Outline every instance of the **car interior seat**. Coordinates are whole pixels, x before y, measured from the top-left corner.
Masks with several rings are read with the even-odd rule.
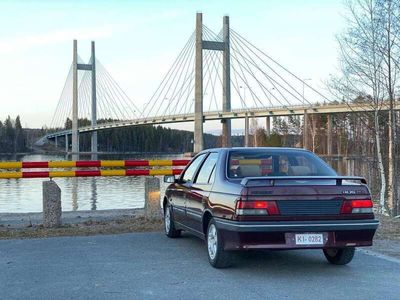
[[[288,171],[288,175],[291,176],[310,176],[311,174],[311,169],[307,166],[289,166]]]
[[[258,177],[262,176],[262,171],[259,165],[242,165],[238,167],[238,175],[241,177]]]

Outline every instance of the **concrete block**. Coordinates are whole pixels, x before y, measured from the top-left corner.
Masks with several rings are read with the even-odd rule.
[[[62,212],[61,205],[61,190],[57,184],[53,180],[43,181],[43,226],[46,228],[57,227],[61,225],[61,216]]]
[[[156,177],[146,177],[145,180],[145,217],[150,219],[154,219],[161,218],[162,216],[162,211],[160,203],[160,179]]]

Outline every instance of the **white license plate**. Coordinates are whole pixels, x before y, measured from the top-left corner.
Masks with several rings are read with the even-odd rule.
[[[309,233],[305,234],[295,234],[295,241],[296,245],[323,245],[324,243],[323,234],[321,233]]]

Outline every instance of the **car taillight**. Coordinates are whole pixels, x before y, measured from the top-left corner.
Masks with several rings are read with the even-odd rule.
[[[252,201],[248,201],[238,200],[236,203],[236,215],[280,215],[279,210],[275,201],[258,201],[260,200]]]
[[[342,214],[361,213],[372,213],[373,202],[369,199],[365,199],[367,200],[344,200],[341,208],[341,212]]]

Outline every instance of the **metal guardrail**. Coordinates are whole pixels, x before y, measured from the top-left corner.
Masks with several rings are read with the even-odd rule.
[[[99,160],[97,161],[57,161],[35,162],[0,162],[0,169],[29,169],[42,168],[46,169],[67,168],[98,168],[107,167],[105,168],[116,167],[124,168],[131,167],[155,167],[178,166],[186,166],[190,160]],[[110,176],[147,176],[170,175],[178,175],[182,172],[182,168],[165,168],[163,169],[116,169],[96,170],[88,169],[90,170],[50,171],[29,171],[7,172],[0,172],[0,179],[38,178],[72,177],[87,177]]]
[[[52,168],[93,167],[137,167],[160,166],[186,166],[190,160],[93,160],[95,161],[89,160],[91,161],[35,161],[31,162],[27,161],[17,162],[18,161],[6,162],[0,162],[0,169],[42,168]]]

